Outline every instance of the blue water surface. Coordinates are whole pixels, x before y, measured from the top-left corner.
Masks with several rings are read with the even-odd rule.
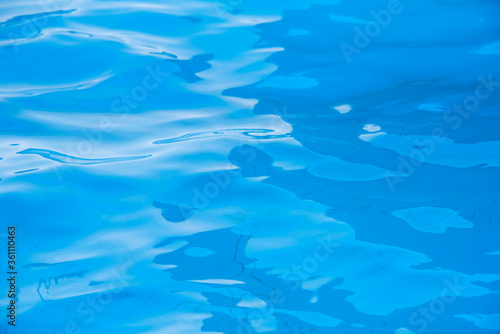
[[[0,333],[47,334],[224,333],[487,334],[500,333],[500,113],[500,3],[495,0],[350,0],[220,0],[146,1],[6,0],[0,3],[0,107],[1,309]],[[17,277],[16,327],[7,324],[7,226],[16,226]]]

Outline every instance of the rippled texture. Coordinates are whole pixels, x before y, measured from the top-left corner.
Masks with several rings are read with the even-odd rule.
[[[5,1],[0,4],[0,201],[4,255],[7,225],[17,226],[18,258],[18,316],[15,330],[2,318],[0,328],[9,333],[291,333],[490,334],[500,332],[500,281],[499,206],[500,4],[494,0],[364,1],[263,1],[231,0],[209,1]],[[2,279],[0,301],[5,313],[7,284]],[[6,268],[6,256],[1,255],[0,272]]]

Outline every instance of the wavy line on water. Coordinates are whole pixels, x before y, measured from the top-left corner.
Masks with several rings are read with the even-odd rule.
[[[153,155],[148,155],[125,157],[102,158],[98,159],[88,159],[76,157],[68,155],[58,152],[50,150],[30,148],[16,153],[19,154],[37,154],[47,159],[62,163],[74,164],[83,165],[88,165],[109,163],[118,162],[124,162],[138,160],[150,157]]]
[[[77,90],[89,89],[114,76],[110,71],[108,71],[94,78],[89,79],[73,83],[48,85],[4,85],[0,86],[0,101],[2,98],[19,97],[24,97],[41,95],[49,93]]]
[[[20,174],[27,173],[29,172],[38,170],[40,168],[32,168],[34,169],[30,169],[18,171],[13,173],[14,174]]]
[[[43,35],[43,29],[47,27],[48,23],[46,20],[51,17],[71,13],[77,9],[73,9],[71,10],[62,10],[25,15],[16,16],[3,22],[0,22],[0,28],[4,33],[0,34],[0,47],[11,47],[16,48],[18,45],[26,43]]]
[[[205,131],[192,133],[177,137],[159,140],[152,143],[155,144],[166,144],[191,140],[195,140],[211,138],[220,136],[232,138],[237,138],[248,137],[252,139],[271,139],[286,138],[292,135],[288,133],[273,135],[254,135],[251,133],[266,133],[275,132],[274,130],[266,129],[221,129],[223,130],[209,131]]]
[[[40,19],[52,16],[68,14],[76,10],[75,8],[70,10],[61,10],[46,12],[37,13],[35,14],[21,15],[13,17],[3,22],[0,22],[0,27],[18,26],[19,25],[30,23],[39,19]]]

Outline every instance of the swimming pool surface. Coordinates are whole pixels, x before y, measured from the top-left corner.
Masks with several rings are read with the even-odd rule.
[[[0,333],[32,334],[135,333],[167,334],[218,333],[491,334],[500,332],[500,2],[491,0],[359,1],[336,0],[96,1],[56,0],[24,1],[5,0],[0,3],[0,273]]]

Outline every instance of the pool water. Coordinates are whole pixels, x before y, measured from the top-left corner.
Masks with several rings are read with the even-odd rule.
[[[99,333],[275,333],[500,334],[500,131],[500,2],[487,0],[292,1],[234,0],[134,1],[6,0],[0,4],[0,144],[1,272],[8,273],[8,226],[15,226],[16,275],[15,328],[4,315],[0,323],[0,333],[60,334]],[[7,316],[9,281],[1,278],[0,303]]]

